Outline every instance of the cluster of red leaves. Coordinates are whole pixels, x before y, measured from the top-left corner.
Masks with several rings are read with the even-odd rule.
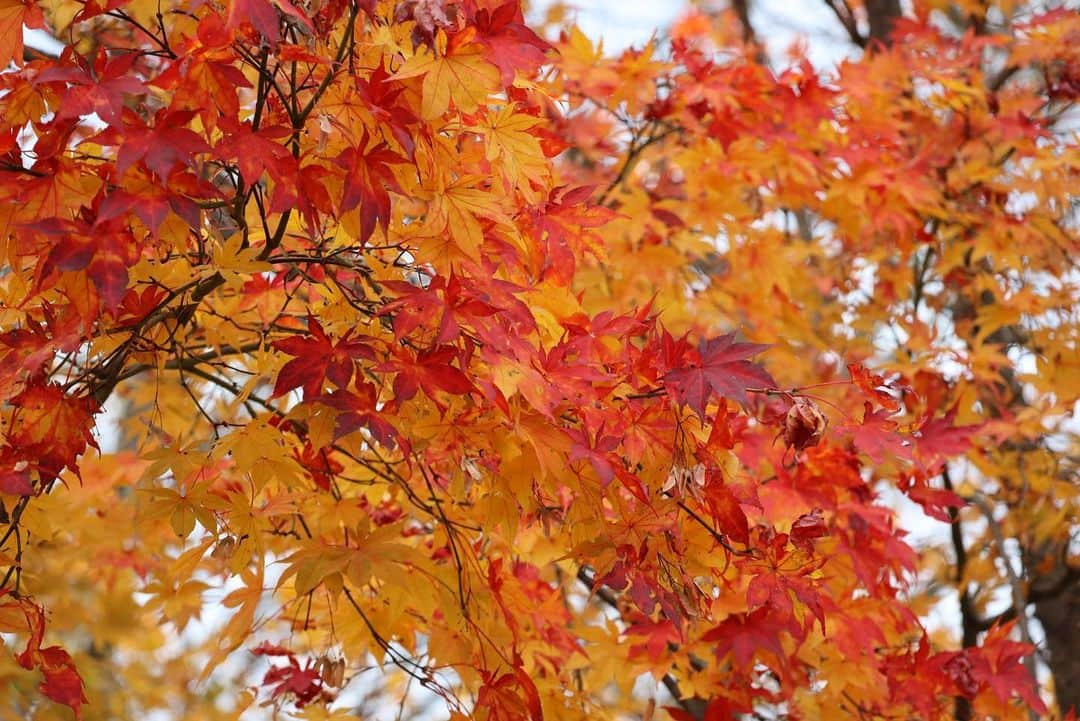
[[[280,646],[265,642],[250,651],[253,655],[285,659],[285,665],[271,665],[262,679],[262,685],[271,689],[271,698],[285,697],[291,699],[299,709],[316,700],[332,701],[336,695],[328,688],[327,678],[329,674],[326,663],[320,663],[313,659],[307,659],[302,666],[292,651]],[[341,686],[340,679],[334,679],[338,681],[336,685]]]
[[[37,670],[43,676],[38,689],[48,698],[57,703],[70,707],[74,712],[76,719],[81,719],[81,705],[86,703],[83,682],[69,653],[59,646],[42,647],[46,625],[45,612],[40,606],[25,598],[10,598],[5,590],[0,596],[0,629],[8,633],[26,633],[28,637],[25,649],[15,657],[18,664],[28,670]]]

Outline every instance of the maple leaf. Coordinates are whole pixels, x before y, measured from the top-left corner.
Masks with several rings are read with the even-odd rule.
[[[552,47],[525,24],[521,4],[514,0],[507,0],[493,9],[481,8],[477,13],[475,19],[478,41],[489,48],[491,61],[499,68],[502,84],[508,87],[512,85],[516,72],[530,72],[545,62],[547,53]]]
[[[489,673],[477,696],[477,710],[494,721],[543,721],[543,714],[539,696],[534,683],[522,669],[516,667],[513,673],[506,673],[497,677]]]
[[[450,364],[458,355],[458,350],[451,346],[442,346],[420,351],[414,355],[406,351],[397,352],[393,359],[380,366],[380,370],[397,371],[393,386],[396,402],[406,401],[414,397],[418,389],[422,389],[433,401],[439,404],[438,391],[457,395],[469,393],[475,389],[474,385],[460,369]]]
[[[782,617],[792,616],[794,608],[788,589],[787,581],[779,574],[766,572],[754,576],[747,587],[746,600],[750,609],[756,609],[762,607],[768,607],[770,611]]]
[[[276,48],[280,38],[279,21],[279,10],[297,21],[309,32],[313,29],[307,17],[288,0],[231,0],[225,27],[232,29],[237,28],[244,24],[249,24],[266,39],[272,48]]]
[[[255,185],[266,171],[276,183],[292,182],[296,173],[297,161],[279,139],[288,137],[291,132],[288,128],[281,126],[253,129],[250,123],[238,124],[223,118],[221,123],[226,134],[214,147],[212,152],[214,156],[222,160],[235,160],[244,184],[248,186]]]
[[[32,474],[33,468],[28,460],[22,457],[16,450],[9,447],[2,447],[0,451],[0,493],[18,496],[30,496],[35,493]]]
[[[893,413],[899,410],[901,406],[897,391],[882,375],[873,373],[860,363],[849,363],[847,367],[853,381],[865,395],[880,404],[886,411]]]
[[[821,509],[815,509],[809,513],[802,515],[793,522],[789,536],[792,544],[808,552],[812,549],[812,541],[829,535],[828,528],[823,517]]]
[[[47,698],[71,708],[77,719],[81,720],[81,705],[88,702],[84,692],[84,684],[69,654],[59,646],[42,647],[46,622],[43,608],[27,598],[21,598],[13,603],[22,611],[30,632],[26,647],[15,659],[20,666],[27,669],[38,669],[44,677],[38,688]]]
[[[727,485],[723,481],[720,473],[715,471],[707,471],[705,484],[703,492],[706,503],[719,531],[736,541],[744,544],[749,542],[749,526],[747,518],[738,500]]]
[[[587,459],[599,478],[602,487],[606,487],[615,477],[616,469],[612,452],[620,443],[620,437],[605,435],[603,425],[595,432],[595,441],[588,438],[585,432],[573,428],[569,432],[574,441],[569,457],[571,461]]]
[[[387,128],[391,137],[396,140],[409,158],[413,157],[416,145],[415,139],[409,129],[419,121],[412,109],[401,97],[407,87],[401,83],[391,82],[391,76],[382,65],[374,69],[368,78],[357,81],[356,92],[358,96],[383,127]]]
[[[528,216],[532,232],[537,241],[543,244],[544,255],[539,260],[539,269],[545,278],[549,278],[560,284],[567,284],[574,273],[579,256],[588,252],[601,258],[602,240],[595,230],[612,221],[618,215],[608,208],[587,203],[596,189],[588,185],[571,188],[563,186],[552,190],[547,201],[530,212]]]
[[[98,448],[91,432],[96,407],[90,399],[67,394],[57,384],[33,384],[10,401],[12,407],[7,440],[16,449],[27,458],[28,462],[48,478],[55,478],[65,467],[75,469],[77,459],[88,446]]]
[[[32,224],[28,228],[47,237],[63,238],[63,242],[56,242],[41,263],[42,272],[47,275],[55,271],[82,271],[94,285],[100,299],[94,298],[92,304],[93,314],[84,320],[92,320],[102,300],[107,309],[113,310],[118,306],[126,291],[129,267],[135,260],[132,256],[133,239],[129,229],[122,227],[122,219],[90,218],[90,211],[85,211],[79,219],[68,221],[60,221],[54,218]]]
[[[734,332],[701,342],[696,354],[692,354],[681,366],[668,370],[663,379],[676,402],[687,406],[704,419],[706,403],[713,394],[734,399],[744,406],[748,403],[746,392],[750,387],[775,388],[775,381],[763,368],[747,359],[768,349],[768,345],[736,342]]]
[[[956,426],[955,421],[959,404],[955,402],[943,417],[932,418],[932,412],[928,412],[921,420],[917,429],[913,434],[915,458],[927,469],[933,468],[946,459],[966,452],[971,445],[971,439],[985,424],[979,424]]]
[[[23,25],[30,10],[34,5],[25,3],[21,0],[0,0],[0,68],[6,68],[13,62],[17,65],[21,65],[23,61]]]
[[[270,643],[269,641],[264,641],[250,651],[254,655],[259,656],[263,655],[270,656],[292,656],[293,652],[279,645]]]
[[[735,662],[741,668],[747,668],[760,652],[769,652],[781,665],[786,657],[781,640],[781,634],[789,634],[791,630],[790,621],[782,618],[767,607],[763,607],[746,614],[737,614],[730,617],[704,634],[701,640],[714,643],[717,662],[723,663],[728,654],[732,654]]]
[[[360,205],[361,220],[359,241],[361,245],[367,242],[376,228],[381,226],[385,232],[390,218],[390,199],[388,191],[402,192],[390,166],[403,160],[384,144],[371,142],[365,132],[357,147],[344,150],[336,159],[336,164],[346,171],[345,187],[340,202],[340,212],[344,213]]]
[[[481,281],[451,272],[448,277],[439,275],[422,287],[401,281],[387,281],[383,285],[397,294],[398,299],[389,301],[378,313],[392,317],[395,337],[399,341],[420,326],[433,326],[435,318],[439,318],[433,344],[440,345],[451,343],[460,337],[463,323],[477,331],[487,343],[496,344],[506,335],[505,327],[513,328],[516,333],[527,333],[535,327],[535,321],[527,306],[514,295],[524,289],[511,283],[495,279]],[[498,323],[492,326],[477,321],[494,316]]]
[[[1029,13],[990,34],[975,32],[981,10],[947,33],[922,10],[902,19],[866,12],[875,40],[826,79],[801,56],[775,73],[738,31],[700,12],[685,14],[662,42],[611,54],[570,26],[553,54],[516,0],[227,0],[159,14],[120,0],[50,3],[50,25],[66,48],[0,75],[0,491],[9,544],[0,549],[0,634],[31,636],[17,660],[42,682],[40,695],[81,712],[84,686],[67,652],[43,643],[45,615],[24,594],[49,593],[50,634],[103,648],[116,644],[114,624],[83,621],[124,617],[128,632],[166,639],[200,614],[211,577],[225,585],[226,624],[140,684],[139,652],[97,658],[85,694],[97,698],[119,680],[135,706],[206,706],[205,687],[190,683],[192,657],[207,678],[240,646],[268,665],[261,693],[283,715],[340,716],[329,693],[371,656],[398,664],[448,702],[453,720],[534,721],[586,696],[598,718],[639,715],[628,672],[677,683],[698,721],[715,721],[781,705],[790,717],[818,718],[839,707],[870,716],[948,717],[960,695],[979,716],[1043,708],[1020,662],[1027,651],[998,627],[960,651],[935,653],[921,622],[938,601],[911,598],[900,585],[942,554],[918,555],[874,490],[889,482],[941,519],[959,499],[936,485],[943,463],[960,455],[989,501],[1016,514],[1025,577],[1047,574],[1075,524],[1064,437],[1077,398],[1073,270],[1068,212],[1074,155],[1054,109],[1076,97],[1080,74],[1067,58],[1080,25],[1075,12]],[[768,360],[799,388],[785,395],[755,361],[762,347],[726,336],[691,345],[689,335],[736,323],[780,342]],[[134,450],[88,455],[97,405],[117,391],[126,399],[118,430]],[[19,63],[20,24],[42,24],[37,3],[0,0],[0,55]],[[963,575],[973,598],[1003,584],[1002,565],[970,563]],[[223,675],[220,696],[238,715],[257,698]],[[840,358],[894,359],[898,374],[852,365],[844,382]],[[1052,665],[1071,630],[1046,617]],[[590,585],[591,603],[564,603],[576,578]],[[289,626],[303,635],[304,655],[278,644]],[[147,591],[153,613],[132,613],[131,589]],[[859,402],[865,413],[837,429],[823,413],[847,414]],[[705,672],[688,669],[687,659],[712,645]],[[877,41],[879,20],[896,21],[888,47]],[[287,567],[268,588],[265,567],[276,559]],[[1023,460],[1023,495],[1008,482]],[[83,483],[56,487],[70,468]]]
[[[398,80],[423,76],[421,115],[423,119],[428,120],[444,116],[452,103],[458,111],[469,113],[475,111],[495,89],[500,79],[499,69],[488,61],[486,48],[481,44],[473,41],[476,31],[472,28],[456,34],[448,41],[445,33],[440,29],[436,35],[436,45],[433,51],[422,49],[410,58],[393,77]]]
[[[7,348],[6,352],[0,351],[0,398],[9,399],[26,387],[27,383],[36,380],[57,352],[73,352],[82,340],[83,321],[80,315],[70,306],[55,308],[51,303],[44,303],[42,309],[42,318],[28,317],[22,327],[13,329],[0,335],[0,348]]]
[[[262,683],[265,686],[273,686],[271,693],[272,698],[288,695],[295,698],[296,707],[301,708],[317,699],[331,701],[333,697],[324,687],[321,675],[314,661],[310,660],[302,667],[292,654],[287,653],[288,664],[284,666],[272,666],[264,676]],[[260,651],[256,649],[253,653]]]
[[[57,646],[41,649],[37,667],[44,676],[39,688],[46,697],[73,710],[77,719],[81,719],[81,706],[87,702],[84,690],[84,683],[67,651]]]
[[[122,174],[136,162],[141,162],[164,183],[175,168],[182,165],[195,166],[197,156],[211,149],[203,138],[185,125],[197,114],[193,111],[170,111],[163,109],[157,113],[152,126],[144,125],[141,121],[132,118],[133,113],[125,113],[125,123],[121,132],[121,128],[111,128],[109,133],[100,138],[104,142],[114,142],[119,145],[117,160],[117,170]]]
[[[148,92],[147,86],[130,71],[138,56],[133,53],[120,54],[109,58],[102,47],[99,52],[94,68],[71,66],[67,67],[55,66],[44,69],[36,78],[36,83],[61,83],[68,85],[63,104],[57,111],[57,119],[75,119],[94,114],[111,126],[121,125],[126,95],[140,95]]]
[[[898,433],[898,424],[888,419],[892,413],[886,410],[873,411],[873,406],[867,400],[864,404],[864,416],[861,424],[848,423],[841,429],[850,435],[856,448],[867,455],[876,463],[881,463],[887,454],[899,458],[909,459],[911,455],[911,443]]]
[[[324,380],[328,380],[342,390],[348,386],[353,376],[357,359],[375,360],[374,352],[364,339],[352,337],[351,330],[335,342],[326,334],[321,325],[313,316],[308,316],[307,323],[310,336],[285,338],[274,342],[271,347],[296,357],[286,363],[278,374],[273,393],[274,398],[299,387],[303,388],[305,399],[317,396],[321,391]]]
[[[183,201],[155,189],[138,194],[118,190],[104,199],[98,209],[97,221],[105,223],[130,213],[139,219],[150,230],[152,237],[158,237],[162,225],[171,210],[179,216],[191,216],[191,207]]]
[[[674,624],[669,619],[655,620],[644,618],[632,622],[626,631],[627,635],[644,638],[644,643],[634,646],[631,652],[640,653],[643,649],[648,657],[653,663],[669,652],[669,645],[678,643],[683,640]]]
[[[903,475],[898,481],[898,488],[904,492],[913,501],[919,504],[928,515],[940,521],[947,523],[953,522],[948,509],[966,506],[968,502],[951,490],[934,488],[929,485],[929,473],[918,468],[912,473]]]
[[[328,395],[321,395],[312,400],[339,411],[334,430],[334,438],[339,438],[362,428],[368,430],[376,441],[387,448],[395,448],[401,439],[395,428],[376,411],[377,390],[369,383],[356,383],[357,393],[339,389]]]
[[[941,654],[944,669],[967,696],[975,698],[983,688],[989,688],[1002,704],[1008,703],[1014,695],[1020,697],[1035,713],[1046,714],[1048,709],[1031,683],[1031,675],[1021,661],[1035,651],[1029,644],[1012,641],[1009,637],[1016,623],[1016,619],[1004,624],[997,624],[989,630],[980,646],[964,649],[959,652]]]
[[[734,701],[724,696],[715,696],[709,700],[704,712],[704,716],[700,718],[686,709],[675,707],[664,707],[665,711],[671,715],[676,721],[726,721],[751,712],[751,706]]]
[[[318,163],[311,163],[297,169],[295,183],[286,181],[276,183],[270,205],[271,212],[284,212],[294,207],[298,208],[302,216],[311,227],[317,227],[320,215],[333,215],[335,211],[335,202],[328,190],[328,182],[335,176],[331,170]]]

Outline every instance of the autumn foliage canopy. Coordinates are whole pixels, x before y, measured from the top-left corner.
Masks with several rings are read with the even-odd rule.
[[[815,68],[798,51],[770,62],[761,39],[736,10],[690,10],[650,43],[610,56],[555,11],[530,26],[516,0],[0,0],[0,338],[0,715],[28,719],[444,718],[501,721],[597,719],[1027,719],[1065,716],[1058,651],[1037,662],[1034,615],[1075,589],[1079,388],[1076,98],[1080,92],[1080,17],[1066,9],[1035,10],[1022,3],[916,1],[882,33],[868,3],[828,2],[856,50],[836,68]],[[945,545],[911,541],[895,510],[944,530]],[[56,56],[22,47],[22,25],[48,30],[64,47]]]

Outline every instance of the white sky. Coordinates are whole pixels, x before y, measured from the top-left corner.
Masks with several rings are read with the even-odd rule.
[[[835,18],[822,2],[808,2],[804,0],[757,0],[752,6],[752,21],[762,41],[766,44],[772,57],[782,59],[787,49],[800,36],[807,38],[810,58],[817,68],[831,66],[856,52]],[[686,7],[686,3],[658,0],[569,0],[568,4],[575,8],[578,23],[588,37],[603,37],[606,51],[613,53],[631,45],[640,45],[647,42],[654,29],[666,26]]]

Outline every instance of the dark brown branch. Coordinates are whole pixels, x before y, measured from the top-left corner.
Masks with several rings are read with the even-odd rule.
[[[978,615],[971,595],[968,591],[967,583],[964,577],[967,561],[967,554],[958,509],[951,505],[948,509],[950,521],[950,534],[955,557],[955,578],[961,614],[962,638],[962,645],[965,649],[976,645],[979,631],[978,626]],[[954,714],[956,721],[970,721],[972,714],[970,702],[965,696],[955,696]],[[943,485],[946,490],[955,492],[947,463],[942,472]]]
[[[896,21],[902,15],[900,0],[865,0],[865,6],[869,23],[869,33],[866,45],[869,49],[876,43],[883,47],[887,47],[890,43],[890,37]]]
[[[138,364],[129,367],[118,375],[117,383],[145,372],[160,367],[166,370],[190,371],[196,366],[230,356],[252,353],[263,347],[262,342],[243,344],[238,347],[224,346],[217,350],[170,360],[159,366],[151,364]]]
[[[1028,602],[1021,579],[1016,572],[1008,555],[1003,531],[994,516],[994,508],[982,495],[976,495],[970,500],[983,514],[987,522],[998,551],[998,557],[1003,564],[1010,589],[1011,607],[1016,617],[1021,639],[1026,644],[1030,646],[1032,641],[1025,612]],[[1033,683],[1038,684],[1034,657],[1026,656],[1023,663],[1031,677]],[[1030,721],[1037,721],[1037,714],[1029,708]]]
[[[867,40],[863,37],[859,31],[856,19],[852,9],[846,0],[825,0],[826,4],[829,8],[836,16],[852,41],[854,43],[860,47],[865,47]]]
[[[764,48],[760,41],[752,22],[750,15],[751,5],[751,0],[732,0],[732,8],[742,28],[742,39],[745,44],[753,49],[753,55],[755,62],[763,65],[767,63],[768,58]]]

